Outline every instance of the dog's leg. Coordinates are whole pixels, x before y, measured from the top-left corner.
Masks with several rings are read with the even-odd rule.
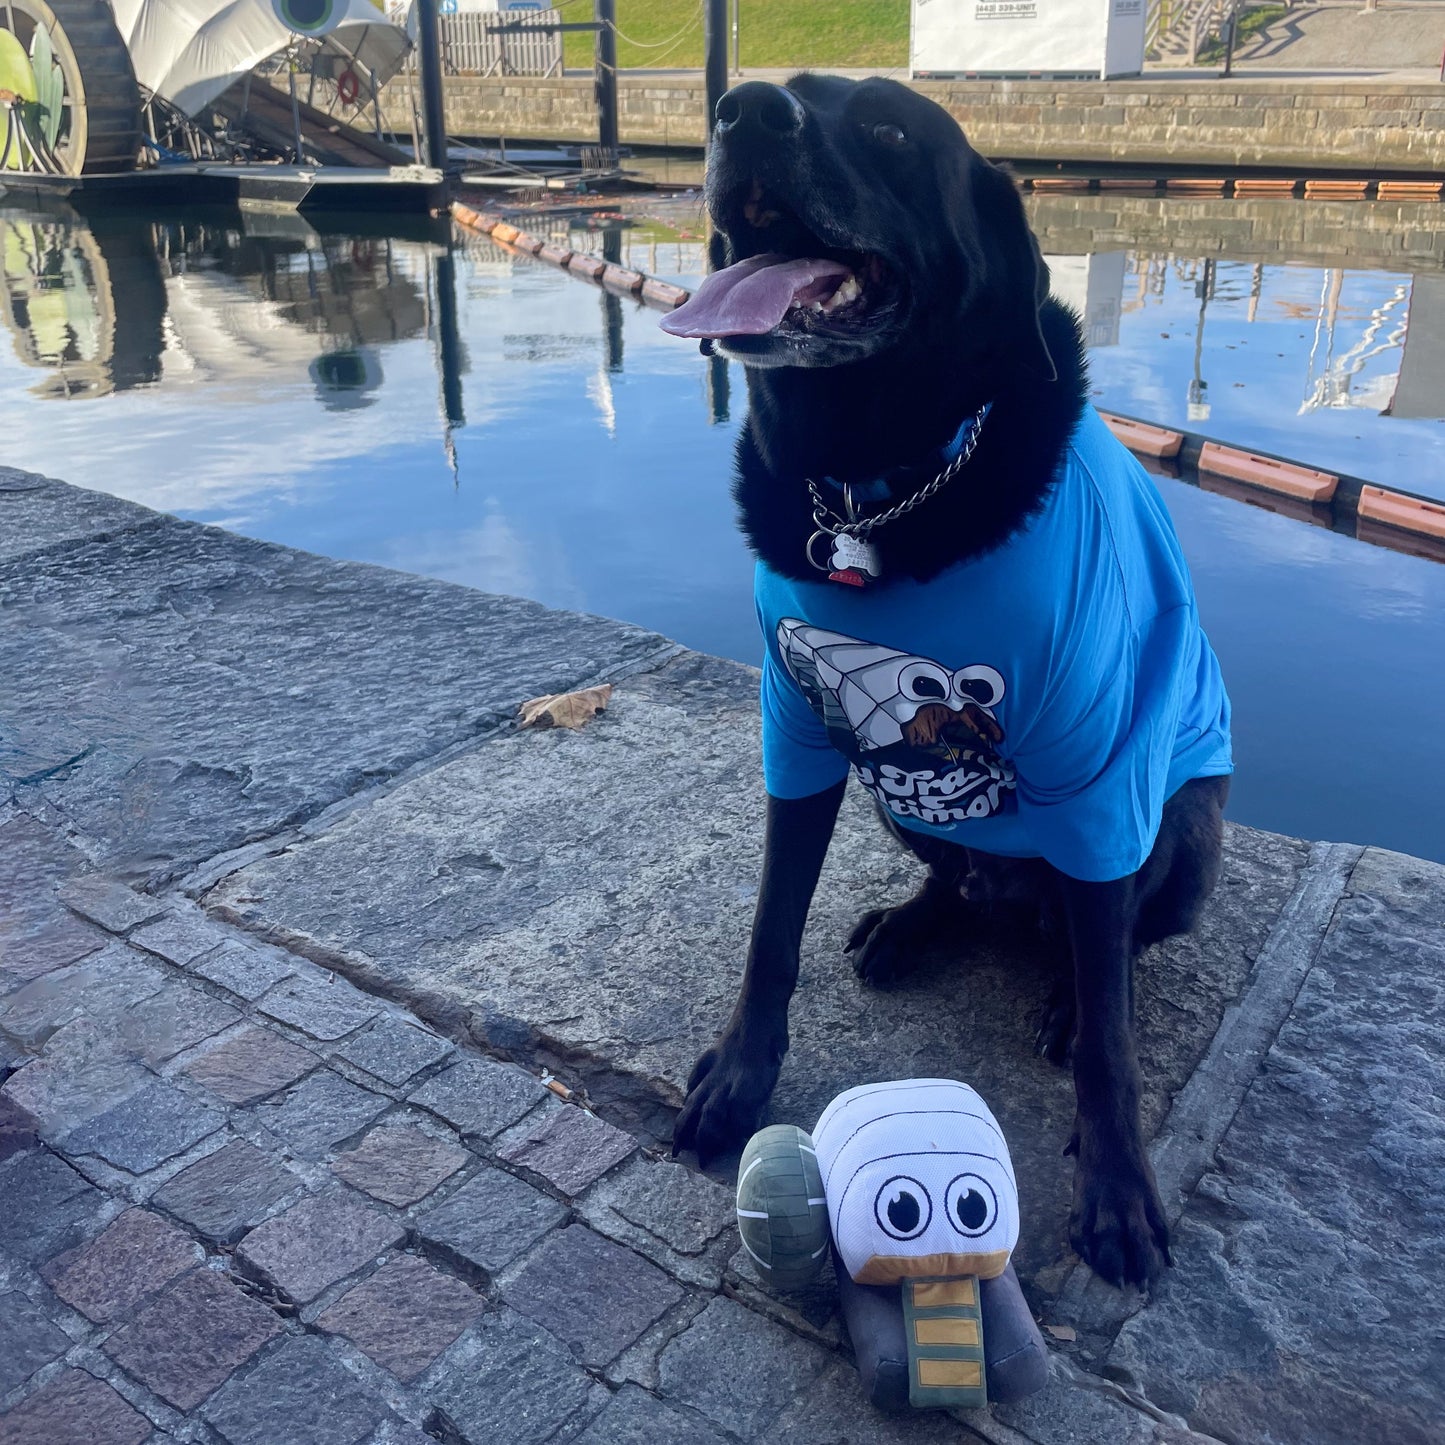
[[[862,983],[883,989],[899,981],[912,969],[920,953],[941,943],[964,922],[967,908],[960,893],[960,881],[957,875],[931,866],[921,889],[914,897],[895,907],[872,910],[862,916],[850,935],[844,951],[853,955],[853,966]]]
[[[1069,1239],[1077,1253],[1106,1281],[1146,1286],[1170,1262],[1167,1225],[1143,1139],[1139,1117],[1140,1082],[1130,1010],[1133,935],[1137,902],[1133,876],[1105,884],[1063,879],[1063,897],[1074,963],[1077,1016],[1073,1061],[1077,1107],[1075,1132],[1068,1148],[1078,1156]]]
[[[741,1145],[755,1130],[774,1087],[788,1044],[787,1013],[797,981],[802,933],[847,782],[841,782],[825,792],[797,800],[768,799],[763,871],[752,934],[740,995],[726,1028],[693,1068],[686,1100],[674,1128],[673,1153],[694,1148],[701,1162]]]

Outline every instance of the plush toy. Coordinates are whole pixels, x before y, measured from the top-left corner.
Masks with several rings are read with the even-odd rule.
[[[952,1080],[917,1079],[851,1088],[828,1104],[811,1135],[792,1125],[774,1125],[755,1134],[741,1155],[736,1212],[742,1240],[766,1280],[781,1290],[797,1289],[813,1279],[833,1241],[843,1312],[868,1397],[878,1407],[972,1408],[1022,1397],[1041,1387],[1047,1378],[1047,1353],[1009,1261],[1019,1230],[1017,1187],[1007,1146],[997,1122],[976,1090]]]

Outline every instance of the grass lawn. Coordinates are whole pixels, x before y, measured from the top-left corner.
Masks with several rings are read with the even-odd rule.
[[[909,0],[739,0],[740,59],[744,67],[906,67],[908,55]],[[699,0],[616,0],[619,67],[700,67],[703,63],[703,11]],[[593,36],[587,33],[564,34],[566,66],[590,69],[593,63]],[[590,0],[576,0],[562,9],[564,20],[592,19]]]

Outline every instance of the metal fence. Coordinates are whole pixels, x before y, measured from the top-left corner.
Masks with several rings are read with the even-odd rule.
[[[550,9],[535,11],[470,12],[439,17],[443,68],[446,73],[462,75],[510,75],[549,76],[563,72],[563,38],[561,32],[541,30],[542,25],[561,23],[560,11]],[[507,32],[501,27],[518,24],[528,28]],[[416,62],[414,49],[408,67],[414,69]]]

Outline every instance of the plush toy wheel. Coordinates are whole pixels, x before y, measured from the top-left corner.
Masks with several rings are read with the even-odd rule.
[[[828,1215],[820,1171],[810,1135],[793,1125],[773,1125],[758,1132],[749,1141],[740,1159],[736,1209],[741,1239],[766,1281],[781,1290],[799,1289],[811,1282],[828,1253]]]

